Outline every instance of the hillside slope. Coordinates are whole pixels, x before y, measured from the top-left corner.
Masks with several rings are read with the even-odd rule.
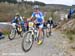
[[[11,19],[15,14],[15,13],[19,12],[21,15],[26,17],[27,18],[28,16],[29,18],[32,12],[32,6],[28,4],[27,5],[26,7],[25,4],[21,4],[15,3],[17,4],[10,3],[4,2],[6,3],[0,3],[0,21],[11,21]],[[56,11],[62,11],[67,12],[65,11],[67,6],[64,7],[64,5],[55,5],[51,4],[53,5],[46,5],[50,7],[42,6],[40,6],[41,9],[44,13],[46,10],[47,14],[46,18],[48,18],[52,15],[50,14],[54,14],[52,13]],[[61,10],[61,9],[62,9],[63,10]],[[65,10],[64,11],[64,9],[65,9]]]

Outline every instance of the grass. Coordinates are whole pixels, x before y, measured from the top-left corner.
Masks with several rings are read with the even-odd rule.
[[[65,33],[68,39],[72,42],[74,42],[75,38],[75,31],[69,30],[67,30],[63,33]]]
[[[3,31],[2,31],[4,35],[6,35],[10,34],[9,30],[4,29]]]
[[[0,3],[0,20],[2,22],[4,21],[5,22],[5,21],[11,21],[12,17],[14,17],[15,14],[18,12],[19,12],[22,16],[29,17],[31,12],[30,12],[31,11],[31,8],[27,9],[26,8],[23,8],[23,6],[20,6],[18,7],[18,5],[16,4],[14,6],[12,4],[4,4],[4,3]],[[30,13],[29,12],[30,12]],[[10,17],[11,17],[11,18]]]

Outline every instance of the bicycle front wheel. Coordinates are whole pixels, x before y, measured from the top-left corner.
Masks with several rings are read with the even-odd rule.
[[[23,51],[28,52],[31,48],[33,44],[33,40],[32,33],[33,32],[29,31],[25,33],[24,36],[22,43],[22,47]]]
[[[10,32],[10,34],[8,36],[9,39],[12,40],[15,38],[16,34],[16,30],[14,29],[13,28]]]
[[[51,34],[51,28],[46,29],[50,31],[48,32],[47,30],[46,33],[47,38],[49,38]]]

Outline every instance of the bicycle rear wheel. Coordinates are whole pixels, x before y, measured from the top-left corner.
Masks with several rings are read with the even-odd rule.
[[[22,43],[22,47],[23,51],[28,52],[31,48],[33,44],[33,40],[32,33],[33,32],[29,31],[25,33],[24,36]]]

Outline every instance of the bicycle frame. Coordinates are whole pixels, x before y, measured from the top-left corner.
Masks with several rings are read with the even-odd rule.
[[[38,30],[36,28],[34,23],[32,22],[30,22],[34,25],[30,26],[29,27],[29,31],[31,31],[33,37],[35,35],[35,31],[37,35],[35,36],[38,37]]]

